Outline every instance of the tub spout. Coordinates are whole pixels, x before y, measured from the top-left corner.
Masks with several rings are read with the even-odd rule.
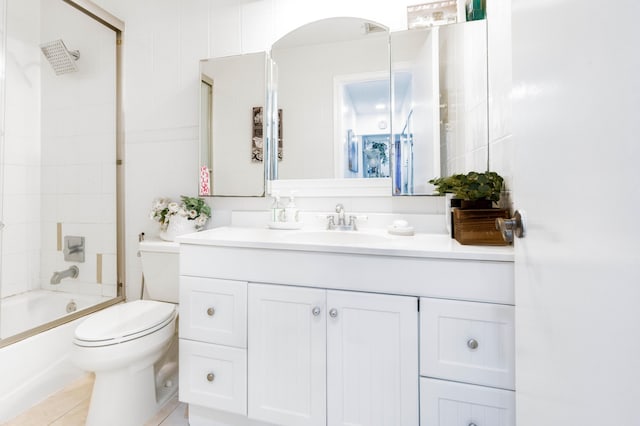
[[[79,268],[74,265],[65,270],[54,272],[49,283],[54,284],[60,284],[61,280],[65,278],[77,278],[79,273]]]

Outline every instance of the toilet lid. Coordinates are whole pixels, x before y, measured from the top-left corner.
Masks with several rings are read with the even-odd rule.
[[[145,300],[139,300],[131,302],[115,305],[94,314],[81,323],[75,330],[75,343],[80,346],[105,346],[120,343],[138,338],[149,334],[163,327],[174,319],[176,314],[176,305],[169,303]]]

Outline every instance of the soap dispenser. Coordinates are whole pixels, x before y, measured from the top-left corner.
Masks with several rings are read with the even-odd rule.
[[[280,198],[279,191],[273,191],[272,194],[273,199],[273,203],[271,209],[271,221],[275,223],[276,222],[280,222],[284,220],[283,215],[284,211],[281,206],[280,202]]]
[[[299,212],[295,204],[294,199],[294,191],[291,191],[289,198],[289,201],[285,208],[285,218],[286,222],[299,222]]]

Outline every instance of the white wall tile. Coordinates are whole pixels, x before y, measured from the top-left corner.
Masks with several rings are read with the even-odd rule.
[[[242,36],[241,9],[235,4],[225,4],[225,5],[211,8],[210,13],[210,40],[209,57],[219,57],[242,54]],[[215,0],[212,0],[212,5],[215,5]]]
[[[61,194],[83,194],[90,195],[101,192],[102,187],[101,183],[102,171],[100,166],[90,165],[66,165],[68,166],[58,167],[54,170],[57,176],[58,184],[57,192]]]
[[[273,0],[265,0],[267,1],[252,2],[242,5],[241,10],[242,52],[246,53],[268,51],[274,39],[273,6]]]
[[[490,164],[490,169],[495,171],[502,175],[505,179],[507,187],[511,186],[513,158],[513,141],[511,127],[512,119],[511,115],[512,61],[511,38],[511,0],[493,0],[487,4],[489,54],[489,92],[490,106],[489,110]]]
[[[117,259],[115,254],[102,254],[102,287],[106,286],[111,287],[110,291],[113,291],[117,282],[117,276],[116,259]],[[110,295],[105,293],[103,289],[103,295]],[[115,297],[115,292],[113,294]]]

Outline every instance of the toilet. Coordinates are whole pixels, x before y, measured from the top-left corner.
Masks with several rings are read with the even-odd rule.
[[[161,241],[142,241],[139,246],[143,270],[145,299],[115,305],[87,317],[75,330],[72,357],[78,368],[96,373],[86,425],[91,426],[140,426],[150,419],[169,398],[176,394],[178,386],[178,350],[177,335],[178,269],[179,247],[177,243]]]

